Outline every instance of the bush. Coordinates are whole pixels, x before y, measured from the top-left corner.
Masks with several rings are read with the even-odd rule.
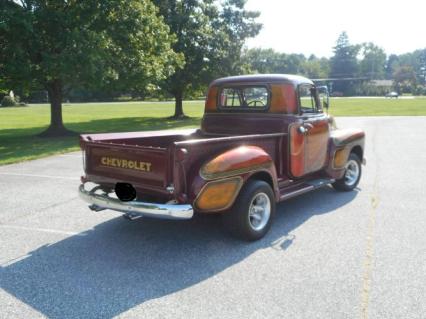
[[[4,96],[1,102],[1,106],[6,107],[15,106],[16,104],[16,103],[15,99],[8,95]]]
[[[414,88],[413,93],[415,95],[426,95],[426,86],[424,86],[418,85],[418,86]]]

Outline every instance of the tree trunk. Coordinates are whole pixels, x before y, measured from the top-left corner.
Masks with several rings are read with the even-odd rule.
[[[62,115],[62,84],[58,78],[48,83],[47,88],[50,104],[51,115],[50,126],[46,130],[39,134],[40,137],[54,137],[74,135],[75,133],[66,129],[63,124]]]
[[[175,100],[175,112],[173,117],[171,118],[178,119],[183,119],[188,117],[184,115],[183,108],[183,92],[181,91],[179,91],[174,94]]]

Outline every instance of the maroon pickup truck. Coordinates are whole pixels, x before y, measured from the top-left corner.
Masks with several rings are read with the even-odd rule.
[[[289,75],[252,75],[221,78],[210,84],[205,105],[205,110],[200,129],[81,135],[85,174],[79,189],[81,197],[90,204],[89,208],[96,211],[107,209],[119,211],[132,220],[144,216],[177,219],[190,219],[195,214],[220,213],[226,226],[232,234],[247,240],[255,240],[264,236],[270,227],[275,213],[276,203],[329,184],[339,191],[352,191],[357,185],[361,176],[361,165],[364,161],[364,131],[355,129],[337,129],[331,116],[324,111],[329,105],[328,91],[322,87],[316,87],[312,81],[304,77]]]

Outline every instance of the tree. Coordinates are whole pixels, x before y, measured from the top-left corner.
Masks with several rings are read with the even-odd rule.
[[[251,48],[251,49],[243,51],[242,60],[245,65],[246,72],[249,73],[273,74],[276,73],[289,73],[290,66],[289,64],[290,62],[287,54],[277,52],[272,49]]]
[[[327,78],[329,73],[329,62],[327,58],[317,58],[316,56],[312,55],[304,62],[303,69],[303,74],[309,78],[317,79],[320,78]]]
[[[400,64],[398,55],[394,54],[390,54],[386,62],[385,73],[386,71],[386,79],[392,79],[395,71],[399,66]]]
[[[399,66],[410,66],[414,70],[416,77],[416,81],[421,84],[426,85],[426,49],[420,49],[412,52],[406,53],[398,56],[397,58],[398,62],[393,69],[392,75],[396,72]]]
[[[385,51],[381,48],[370,42],[368,43],[363,43],[361,46],[361,52],[362,58],[360,62],[360,75],[368,77],[372,79],[382,79],[385,77],[386,55]]]
[[[350,44],[348,36],[346,32],[342,32],[339,36],[336,45],[333,49],[334,53],[330,60],[330,76],[336,78],[344,78],[353,77],[358,74],[358,65],[357,56],[360,48],[359,45],[352,45]],[[340,91],[346,93],[348,92],[350,83],[347,81],[340,81],[335,83],[334,88],[336,91]]]
[[[193,0],[154,0],[171,31],[178,38],[173,47],[174,51],[184,54],[185,65],[162,83],[161,87],[175,97],[175,109],[174,118],[184,118],[182,103],[185,93],[189,90],[196,90],[205,85],[215,77],[236,73],[241,67],[240,61],[241,49],[246,38],[255,36],[259,31],[261,26],[254,21],[260,14],[244,10],[246,0],[229,0],[219,3],[212,0],[203,1]]]
[[[145,86],[152,82],[168,77],[173,71],[181,58],[171,48],[174,38],[170,36],[169,29],[158,15],[156,7],[149,0],[107,0],[103,1],[91,0],[80,1],[70,0],[23,0],[19,1],[3,0],[0,5],[0,26],[2,45],[0,49],[0,72],[10,87],[24,86],[36,89],[45,88],[48,92],[51,108],[51,122],[49,128],[41,136],[54,136],[70,134],[63,125],[62,114],[62,97],[65,90],[78,87],[93,88],[101,86],[113,86],[120,89],[136,86]]]
[[[407,65],[403,65],[399,67],[398,67],[394,73],[393,76],[394,80],[394,84],[396,88],[399,93],[412,93],[413,89],[417,83],[416,74],[412,66]]]
[[[300,74],[306,74],[305,68],[306,58],[303,54],[288,54],[277,52],[272,49],[268,49],[252,48],[254,49],[245,50],[242,56],[242,60],[246,70],[250,73],[264,73],[281,74],[285,73]]]
[[[419,50],[419,60],[418,58],[419,65],[417,69],[417,76],[420,82],[425,86],[426,86],[426,49],[422,49],[424,50]]]

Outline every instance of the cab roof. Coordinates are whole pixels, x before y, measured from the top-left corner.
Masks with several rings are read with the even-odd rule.
[[[220,78],[216,80],[211,83],[212,86],[221,86],[226,84],[257,83],[264,83],[281,82],[292,83],[293,85],[306,84],[314,84],[311,80],[302,76],[287,74],[254,74],[252,75],[247,75],[233,76]]]

